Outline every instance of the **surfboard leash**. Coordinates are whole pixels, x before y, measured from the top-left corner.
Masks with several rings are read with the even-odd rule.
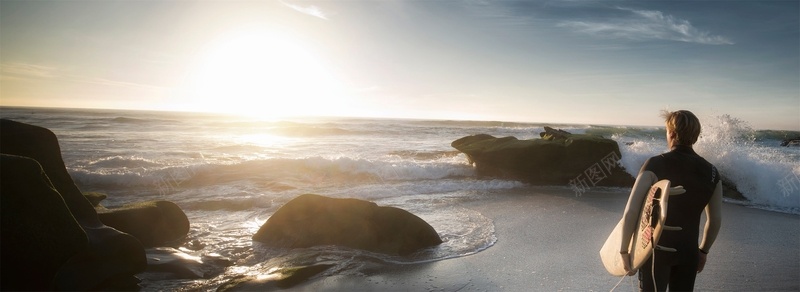
[[[651,276],[653,283],[654,287],[654,291],[659,291],[657,288],[657,284],[655,276],[655,255],[656,253],[654,249],[652,256],[651,257],[651,264],[652,262],[651,269]]]
[[[627,277],[628,277],[627,275],[623,275],[619,282],[609,291],[612,292],[620,285],[620,283]]]
[[[633,279],[633,275],[630,276],[624,275],[620,280],[610,291],[611,292],[613,292],[621,283],[625,278],[628,278],[630,280],[629,282],[631,286],[632,291],[638,291],[635,281]]]
[[[625,278],[627,278],[632,279],[628,282],[631,284],[632,291],[637,291],[637,289],[634,282],[632,278],[634,276],[630,276],[624,275],[618,282],[610,291],[610,292],[614,292],[614,291],[621,283]],[[651,276],[653,279],[654,291],[658,291],[657,288],[654,271],[654,262],[651,269]]]

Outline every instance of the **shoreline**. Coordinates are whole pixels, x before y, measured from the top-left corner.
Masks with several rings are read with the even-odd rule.
[[[363,268],[360,275],[337,275],[316,277],[293,288],[302,290],[323,291],[363,290],[374,291],[531,291],[599,291],[610,290],[619,283],[615,291],[629,291],[639,283],[635,276],[623,279],[609,275],[600,262],[599,249],[620,217],[628,194],[618,191],[590,191],[578,197],[566,189],[532,187],[506,194],[489,194],[483,199],[465,203],[466,207],[480,212],[494,221],[497,241],[492,247],[472,255],[427,263],[402,265],[381,264]],[[782,291],[800,290],[800,216],[750,208],[726,202],[723,207],[723,226],[710,254],[704,271],[697,277],[695,289],[699,291],[751,291],[755,290]]]

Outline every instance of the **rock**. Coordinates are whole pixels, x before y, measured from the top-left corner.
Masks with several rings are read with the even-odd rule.
[[[749,201],[738,189],[735,184],[724,176],[722,176],[721,179],[722,182],[723,196],[729,198],[742,201]]]
[[[513,136],[498,138],[485,134],[481,134],[463,137],[452,142],[451,146],[466,154],[470,163],[474,164],[480,175],[507,177],[534,184],[547,185],[579,185],[584,187],[601,186],[630,187],[635,180],[618,162],[621,156],[617,143],[613,140],[593,135],[573,134],[559,130],[551,129],[541,134],[545,139],[519,140]]]
[[[780,146],[790,147],[791,146],[800,146],[800,137],[795,137],[797,138],[791,138],[782,140],[782,141],[780,144]]]
[[[144,247],[148,247],[163,246],[169,243],[184,239],[188,234],[190,227],[189,219],[179,206],[172,202],[166,201],[152,201],[128,204],[120,208],[98,210],[98,214],[101,221],[106,225],[131,235],[138,239]]]
[[[255,234],[252,239],[274,247],[300,248],[323,245],[337,245],[394,255],[406,255],[424,248],[435,246],[442,242],[437,232],[424,220],[404,210],[395,207],[379,206],[371,202],[355,199],[346,199],[332,198],[311,194],[304,194],[290,201],[277,210]]]
[[[64,200],[75,218],[83,224],[100,225],[100,222],[93,207],[76,186],[66,169],[61,155],[61,151],[55,134],[48,129],[5,119],[0,119],[0,153],[29,157],[39,162],[53,185]]]
[[[106,199],[107,195],[102,193],[94,192],[84,192],[83,194],[84,196],[96,210],[98,208],[103,208],[100,204],[101,201]]]
[[[554,129],[550,127],[546,126],[543,127],[545,131],[540,133],[540,137],[545,140],[564,140],[569,138],[572,134],[566,131],[559,129]]]
[[[89,240],[89,247],[69,259],[60,269],[55,279],[57,290],[101,290],[105,291],[114,290],[138,290],[139,279],[134,276],[146,269],[146,258],[141,244],[134,237],[104,225],[99,227],[82,226]]]
[[[2,164],[2,205],[6,208],[5,199],[27,198],[34,192],[42,192],[46,188],[53,192],[39,196],[52,196],[57,193],[67,209],[60,212],[68,212],[84,232],[83,236],[88,240],[88,245],[63,263],[53,277],[48,273],[31,273],[18,277],[14,268],[3,268],[2,290],[14,290],[9,287],[27,287],[43,285],[50,285],[49,289],[64,290],[96,290],[135,289],[138,281],[132,276],[146,269],[144,249],[137,239],[101,223],[94,208],[75,185],[64,164],[56,136],[48,129],[4,119],[0,119],[0,153],[26,157],[38,162],[39,168],[33,167],[31,162],[18,162],[23,160],[11,159],[14,163]],[[40,246],[48,246],[60,241],[63,234],[56,232],[44,232],[52,226],[44,227],[38,225],[48,225],[52,223],[50,219],[37,217],[39,213],[8,212],[15,217],[3,221],[3,266],[16,262],[8,258],[11,254],[24,256],[28,254],[39,254],[48,255],[50,251],[42,250]],[[19,242],[13,234],[21,230],[27,230],[31,233]],[[6,180],[6,176],[16,172],[17,165],[29,170]],[[36,204],[35,200],[24,204]]]
[[[0,246],[2,254],[1,269],[2,291],[31,290],[51,290],[55,288],[54,278],[59,270],[69,259],[88,247],[88,239],[86,234],[70,212],[59,193],[54,190],[38,162],[30,158],[25,157],[0,154],[0,207],[2,242]]]

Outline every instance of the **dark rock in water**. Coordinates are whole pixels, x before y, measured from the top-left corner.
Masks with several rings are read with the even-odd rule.
[[[55,280],[57,290],[139,290],[139,280],[133,276],[143,271],[146,267],[146,260],[142,246],[136,239],[129,235],[104,225],[99,227],[82,226],[89,240],[89,247],[71,258],[60,268]]]
[[[228,281],[219,287],[216,291],[273,291],[291,288],[330,268],[335,265],[329,264],[321,264],[308,266],[282,268],[270,274],[266,277],[246,276],[240,276]]]
[[[33,289],[40,286],[45,290],[98,290],[137,289],[138,281],[132,276],[146,269],[146,260],[143,248],[139,241],[129,235],[104,225],[100,221],[94,208],[76,186],[66,170],[55,134],[43,128],[0,118],[0,153],[26,157],[22,159],[4,155],[1,172],[3,177],[0,181],[3,213],[2,230],[2,290]],[[68,257],[53,274],[51,268],[44,268],[42,272],[28,272],[23,268],[26,255],[31,262],[38,261],[38,257],[53,257],[48,261],[52,265]],[[44,211],[26,212],[11,210],[6,213],[7,208],[26,210],[41,203],[35,198],[48,198],[45,215]],[[68,252],[74,249],[65,246],[75,245],[75,238],[86,239],[86,245],[75,253]],[[81,231],[67,225],[67,214],[80,226]],[[51,202],[54,195],[59,195],[60,205]],[[15,236],[22,231],[27,232],[25,236]],[[57,247],[63,239],[65,247]],[[48,231],[56,228],[63,228],[57,232]]]
[[[130,204],[126,205],[120,208],[98,210],[99,219],[106,225],[131,235],[138,239],[145,247],[150,247],[161,246],[168,243],[177,241],[185,238],[189,231],[190,227],[190,223],[185,213],[175,203],[167,201],[153,201]]]
[[[722,182],[723,196],[729,198],[744,201],[749,201],[737,188],[732,182],[725,177],[723,176],[721,179]]]
[[[100,204],[101,201],[106,199],[107,195],[102,193],[94,192],[84,192],[83,194],[85,198],[89,201],[92,206],[96,208],[102,207]]]
[[[545,139],[518,140],[515,136],[498,138],[485,134],[481,134],[463,137],[452,142],[451,146],[466,154],[470,163],[474,164],[479,174],[483,175],[507,177],[534,184],[559,185],[572,185],[583,188],[594,186],[611,186],[630,187],[635,180],[618,162],[621,156],[617,143],[613,140],[593,135],[571,134],[564,131],[551,129],[541,134]]]
[[[546,126],[544,128],[545,131],[540,133],[540,137],[545,140],[564,140],[569,138],[572,134],[566,131],[560,129],[556,129]]]
[[[60,268],[72,257],[88,247],[88,239],[84,231],[72,215],[60,195],[53,188],[38,162],[32,159],[25,157],[0,154],[0,208],[2,239],[0,246],[2,254],[2,274],[2,290],[50,290],[55,288],[53,280]]]
[[[48,129],[4,119],[0,119],[0,153],[29,157],[39,162],[56,191],[61,195],[75,218],[83,224],[100,225],[96,212],[74,183],[65,166],[61,155],[61,151],[55,134]]]
[[[332,198],[311,194],[304,194],[290,201],[276,211],[266,222],[253,237],[253,239],[271,246],[293,248],[300,248],[323,245],[337,245],[394,255],[406,255],[425,248],[435,246],[442,242],[437,232],[424,220],[404,210],[395,207],[379,206],[371,202],[355,199],[346,199]]]
[[[790,146],[795,146],[800,147],[800,137],[795,137],[797,138],[792,138],[783,140],[780,145],[781,146],[789,147]]]

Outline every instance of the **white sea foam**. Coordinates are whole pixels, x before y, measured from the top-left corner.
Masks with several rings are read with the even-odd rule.
[[[709,124],[704,125],[703,132],[695,148],[698,152],[717,167],[723,176],[727,179],[754,204],[763,207],[770,207],[775,210],[796,213],[800,212],[800,182],[797,178],[800,174],[800,153],[795,148],[781,147],[767,147],[755,141],[755,133],[746,122],[727,115],[715,117]]]

